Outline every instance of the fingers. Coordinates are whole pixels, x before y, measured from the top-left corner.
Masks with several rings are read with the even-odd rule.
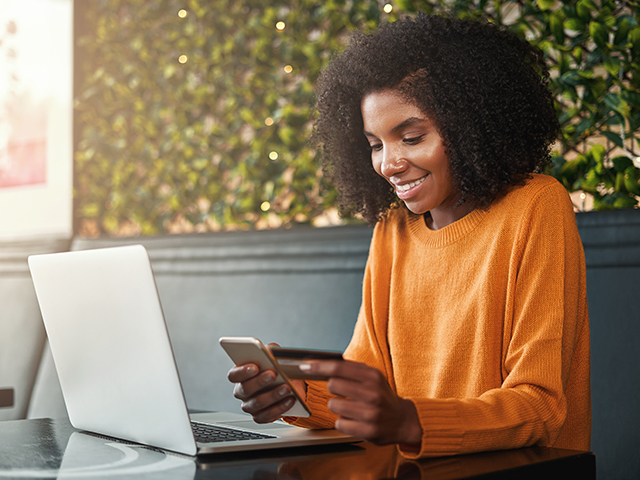
[[[335,426],[336,429],[345,434],[364,439],[376,444],[383,444],[378,439],[380,436],[374,424],[362,422],[343,417],[339,417],[336,421]]]
[[[303,363],[299,368],[306,373],[329,377],[338,377],[355,380],[366,380],[372,378],[377,371],[362,363],[342,360],[311,360]]]
[[[376,444],[402,443],[409,445],[419,445],[422,438],[422,429],[415,405],[411,400],[401,398],[394,395],[385,399],[385,395],[381,395],[379,404],[375,404],[338,397],[329,400],[329,410],[339,416],[335,423],[335,428],[346,434],[362,438]]]
[[[250,379],[257,375],[259,371],[257,365],[253,364],[245,364],[247,365],[235,366],[229,370],[228,374],[228,378],[232,383],[236,383],[245,381]]]
[[[295,401],[290,387],[286,384],[274,385],[276,374],[273,370],[259,372],[257,366],[252,364],[233,367],[228,374],[229,380],[235,383],[234,396],[242,401],[241,409],[245,412],[251,414],[257,423],[267,423],[277,420],[292,407]]]
[[[383,412],[364,403],[350,401],[350,400],[334,398],[330,402],[330,410],[339,415],[335,423],[335,428],[343,433],[368,440],[373,443],[378,444],[394,443],[387,434],[389,427],[385,421]]]
[[[251,414],[257,423],[266,423],[271,422],[279,418],[294,405],[295,399],[291,395],[291,388],[287,385],[280,385],[275,388],[255,396],[243,402],[241,407],[244,412]]]
[[[375,396],[378,392],[383,391],[388,384],[385,378],[379,371],[364,364],[348,361],[326,361],[313,361],[305,362],[300,368],[304,371],[314,375],[317,374],[330,377],[327,387],[332,394],[372,403],[379,403]]]
[[[253,396],[272,385],[276,378],[275,372],[271,370],[266,370],[252,377],[247,373],[232,375],[232,371],[229,372],[229,379],[236,378],[245,378],[245,380],[236,381],[236,384],[234,388],[234,396],[241,400],[245,400]],[[241,369],[245,367],[237,367]]]
[[[380,396],[384,386],[380,383],[376,381],[361,381],[357,379],[346,379],[338,377],[331,377],[327,384],[327,390],[331,393],[343,397],[347,397],[355,401],[360,401],[376,405],[378,405],[385,399]]]
[[[330,411],[342,417],[363,422],[373,422],[377,421],[381,411],[364,402],[353,402],[355,401],[335,397],[329,401],[328,406]]]
[[[289,398],[255,414],[252,414],[253,420],[257,423],[270,423],[282,418],[285,413],[292,407],[295,401],[293,397],[289,397]]]
[[[363,364],[347,361],[308,361],[302,370],[311,374],[317,374],[330,377],[326,388],[336,396],[329,401],[328,407],[330,411],[338,415],[335,426],[340,431],[378,444],[401,443],[411,444],[420,442],[422,431],[414,404],[409,400],[400,398],[392,389],[382,373],[376,369]]]

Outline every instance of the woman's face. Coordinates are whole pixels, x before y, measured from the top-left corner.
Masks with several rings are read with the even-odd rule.
[[[385,90],[369,94],[362,99],[361,108],[364,125],[364,133],[371,147],[371,157],[374,170],[394,187],[397,195],[406,205],[411,212],[418,214],[431,213],[431,219],[426,222],[432,228],[437,229],[447,225],[468,213],[467,208],[454,207],[462,196],[454,189],[449,171],[449,161],[444,143],[433,120],[417,107],[406,102],[399,93],[393,90]]]

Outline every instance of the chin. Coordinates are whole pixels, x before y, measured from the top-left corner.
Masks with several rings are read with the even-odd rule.
[[[422,215],[431,210],[427,208],[422,208],[414,207],[410,206],[405,203],[406,208],[411,212],[417,215]]]

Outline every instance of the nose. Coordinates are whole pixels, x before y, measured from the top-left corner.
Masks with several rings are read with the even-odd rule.
[[[391,148],[388,148],[383,151],[382,160],[380,167],[380,172],[384,177],[389,178],[406,170],[408,163],[403,157]]]

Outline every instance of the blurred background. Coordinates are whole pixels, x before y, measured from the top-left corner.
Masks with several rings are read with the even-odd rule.
[[[314,116],[313,82],[334,53],[343,48],[352,29],[369,30],[418,10],[438,13],[450,8],[460,17],[483,17],[507,27],[542,48],[548,60],[563,133],[554,147],[554,167],[548,172],[559,178],[571,193],[577,211],[636,208],[638,204],[640,99],[640,31],[638,2],[605,0],[560,1],[412,0],[389,1],[227,0],[0,0],[0,207],[5,218],[0,235],[63,233],[85,237],[148,235],[246,229],[286,228],[299,224],[322,226],[358,221],[340,218],[336,206],[336,192],[323,178],[316,149],[308,143]]]
[[[640,468],[639,383],[628,380],[640,377],[637,340],[640,320],[637,302],[640,267],[640,143],[640,0],[235,0],[0,0],[0,420],[66,416],[66,412],[26,261],[31,254],[141,243],[149,252],[189,408],[217,410],[239,408],[229,391],[222,388],[228,360],[216,343],[220,335],[254,335],[269,343],[341,350],[347,345],[360,304],[363,273],[372,230],[359,220],[340,217],[334,188],[324,179],[316,149],[308,142],[315,116],[313,85],[323,67],[344,47],[353,29],[366,30],[415,12],[438,13],[450,9],[457,17],[484,17],[541,47],[550,67],[550,82],[562,131],[553,148],[553,165],[548,169],[571,193],[586,257],[592,342],[593,451],[597,453],[598,478],[637,479]]]

